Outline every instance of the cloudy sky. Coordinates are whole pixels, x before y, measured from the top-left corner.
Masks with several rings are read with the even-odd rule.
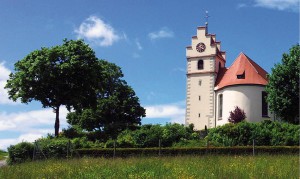
[[[10,145],[22,141],[32,141],[49,133],[54,133],[54,121],[55,115],[50,108],[43,108],[39,102],[32,102],[28,104],[10,101],[4,87],[9,74],[14,71],[14,64],[32,51],[44,47],[49,47],[60,44],[64,38],[73,39],[83,38],[95,51],[98,58],[105,59],[116,64],[121,67],[125,75],[124,79],[133,87],[140,99],[141,104],[146,108],[147,117],[143,119],[141,123],[161,123],[172,122],[183,123],[185,114],[186,70],[185,47],[190,45],[192,36],[196,34],[196,28],[205,24],[205,11],[209,11],[209,32],[216,34],[217,40],[222,41],[222,50],[227,51],[227,66],[230,66],[239,53],[243,52],[263,67],[266,71],[270,72],[272,67],[281,60],[282,53],[287,52],[291,46],[299,42],[299,0],[239,0],[217,1],[191,0],[187,1],[181,0],[166,1],[156,0],[149,1],[145,0],[109,1],[104,0],[86,1],[77,0],[63,1],[45,1],[1,0],[0,5],[0,97],[0,149],[5,149]],[[62,109],[60,116],[62,129],[68,126],[65,119],[68,110]]]

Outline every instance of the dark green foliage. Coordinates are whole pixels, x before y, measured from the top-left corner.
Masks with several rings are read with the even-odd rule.
[[[141,124],[141,118],[145,116],[145,109],[139,105],[139,99],[136,95],[133,89],[123,80],[122,81],[123,74],[120,68],[114,64],[105,61],[101,61],[101,66],[104,78],[101,82],[101,87],[97,91],[97,104],[96,108],[84,108],[74,111],[76,112],[69,113],[67,117],[68,121],[71,125],[77,125],[82,129],[90,132],[97,131],[112,138],[116,138],[118,134],[122,131],[126,129],[134,129]]]
[[[69,145],[69,139],[62,137],[55,138],[51,137],[39,139],[37,143],[39,147],[48,158],[65,158],[68,156],[74,156],[74,149],[81,149],[77,151],[82,155],[95,156],[101,156],[112,157],[114,144],[115,142],[117,149],[116,155],[120,157],[147,155],[157,156],[159,152],[159,140],[161,140],[162,148],[161,155],[194,155],[211,153],[212,154],[252,154],[252,140],[255,139],[255,143],[256,153],[281,154],[289,153],[293,154],[299,152],[299,147],[278,147],[281,146],[291,145],[298,146],[299,144],[300,126],[287,123],[283,123],[268,121],[264,121],[260,123],[253,123],[241,122],[237,124],[230,123],[213,129],[209,129],[208,136],[204,139],[199,139],[199,133],[193,131],[193,126],[186,127],[178,124],[168,124],[165,126],[145,124],[135,131],[127,130],[121,132],[116,140],[111,139],[104,142],[99,140],[91,141],[87,138],[86,132],[83,137],[74,138],[70,141],[71,145]],[[33,144],[24,142],[8,148],[10,163],[19,163],[28,160],[32,160],[33,152]],[[274,145],[271,147],[261,147],[259,146]],[[222,147],[224,146],[237,146],[235,147]]]
[[[267,120],[259,123],[255,123],[241,122],[237,124],[226,124],[209,130],[209,133],[207,138],[211,143],[212,145],[219,146],[237,146],[235,145],[241,146],[252,145],[253,139],[255,139],[255,144],[261,146],[269,146],[267,145],[276,146],[288,146],[299,145],[300,125],[294,125],[286,123],[274,122]]]
[[[61,133],[60,132],[60,136],[62,136],[70,139],[83,137],[85,134],[81,129],[74,125],[75,126],[70,127],[70,125],[67,129],[63,129]]]
[[[142,126],[138,129],[134,131],[132,131],[128,130],[123,132],[118,136],[117,141],[118,145],[126,147],[157,147],[160,139],[162,135],[162,127],[159,125],[153,125],[147,124],[149,125],[144,125]]]
[[[186,148],[161,148],[161,156],[168,156],[189,155],[203,155],[210,154],[214,155],[218,154],[225,155],[253,155],[253,148],[250,146],[244,146],[242,147],[212,147],[206,148],[208,147]],[[159,152],[159,148],[117,148],[115,155],[117,157],[122,157],[143,156],[158,156]],[[277,147],[273,146],[259,146],[255,148],[256,154],[299,154],[299,146],[290,147],[282,146]],[[78,152],[81,156],[104,157],[113,157],[114,151],[113,149],[79,149]]]
[[[228,121],[235,124],[243,121],[246,119],[246,115],[244,111],[245,110],[240,109],[237,105],[234,110],[235,111],[230,111],[230,115],[229,116]]]
[[[270,110],[274,112],[278,117],[285,121],[296,124],[299,124],[299,88],[300,66],[300,48],[299,44],[294,46],[290,50],[289,54],[283,54],[282,61],[280,64],[276,64],[272,69],[272,73],[268,77],[269,81],[266,87],[266,91],[268,94],[267,100],[269,104]]]
[[[56,139],[39,139],[37,142],[39,146],[39,147],[47,157],[48,158],[63,158],[67,157],[68,144],[69,140],[68,139],[58,138]]]
[[[122,147],[143,147],[141,148],[150,147],[158,147],[159,145],[159,140],[161,140],[161,146],[164,147],[170,147],[174,144],[180,141],[182,141],[194,139],[199,139],[199,134],[193,131],[193,125],[186,127],[184,125],[176,124],[167,124],[164,126],[147,124],[142,126],[138,129],[134,131],[132,131],[128,130],[124,131],[118,135],[117,142],[117,146]]]
[[[9,156],[8,160],[8,164],[22,163],[23,162],[32,160],[34,148],[34,145],[32,143],[26,142],[22,142],[15,145],[10,145],[12,146],[8,147],[8,152]]]
[[[64,40],[62,45],[55,46],[50,48],[43,48],[33,51],[23,59],[19,61],[15,64],[15,73],[11,73],[6,85],[5,88],[8,89],[9,98],[15,101],[19,98],[22,103],[27,103],[33,100],[40,101],[44,107],[52,107],[56,114],[55,129],[55,136],[58,136],[59,128],[59,110],[60,106],[65,105],[69,111],[72,108],[77,109],[88,106],[96,106],[96,92],[95,90],[102,78],[98,60],[95,55],[94,51],[86,44],[81,40]]]
[[[191,140],[181,139],[180,141],[173,143],[172,147],[177,148],[190,148],[199,147],[203,147],[207,146],[207,141],[204,139],[197,140],[195,139]]]

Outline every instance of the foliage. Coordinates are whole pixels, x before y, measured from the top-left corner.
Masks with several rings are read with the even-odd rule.
[[[176,142],[175,141],[172,145],[172,147],[177,148],[187,148],[202,147],[206,147],[207,145],[207,141],[204,139],[199,139],[201,140],[197,139],[198,140],[194,139],[190,140],[182,139],[180,141]]]
[[[66,129],[62,129],[62,132],[60,134],[61,137],[65,137],[70,139],[79,138],[80,138],[86,135],[87,134],[83,132],[81,128],[75,125],[71,126],[67,126],[69,127]]]
[[[118,135],[117,140],[117,146],[122,147],[143,147],[141,148],[150,147],[158,147],[159,145],[159,139],[161,142],[161,146],[164,147],[170,147],[175,143],[180,142],[178,141],[185,140],[198,139],[199,137],[198,133],[194,132],[193,129],[193,125],[186,127],[184,125],[178,124],[171,124],[169,123],[164,126],[147,124],[142,126],[138,129],[134,131],[128,130],[124,131]]]
[[[55,46],[50,48],[43,48],[33,51],[23,59],[19,61],[15,64],[15,73],[11,73],[9,79],[5,88],[8,89],[9,98],[15,101],[19,98],[22,103],[27,103],[33,100],[40,101],[44,107],[51,107],[56,114],[55,127],[55,136],[58,136],[59,128],[59,110],[60,106],[65,105],[69,111],[71,107],[77,109],[83,106],[91,106],[95,105],[96,95],[95,89],[101,80],[99,62],[95,55],[95,52],[86,44],[81,40],[66,40],[65,38],[62,45]]]
[[[72,125],[76,125],[84,130],[91,131],[98,131],[103,133],[113,138],[116,138],[118,134],[122,131],[126,129],[135,129],[140,123],[142,117],[145,117],[145,109],[139,105],[139,99],[136,95],[134,91],[125,81],[120,78],[124,76],[120,68],[114,64],[102,61],[103,72],[105,77],[101,87],[97,92],[97,105],[96,109],[92,108],[83,108],[76,111],[68,114],[67,118],[69,123]]]
[[[276,146],[288,146],[299,145],[300,126],[287,123],[274,122],[266,120],[262,122],[258,123],[241,122],[237,124],[233,124],[229,123],[219,127],[210,129],[207,138],[213,146],[234,146],[238,145],[241,146],[252,145],[254,138],[255,140],[255,145],[264,146],[269,146],[267,145]]]
[[[33,155],[34,145],[32,143],[26,142],[22,142],[15,145],[10,145],[12,146],[8,147],[8,152],[9,156],[8,160],[8,164],[20,163],[30,160],[28,161],[32,160]]]
[[[8,147],[9,159],[8,157],[9,164],[21,163],[27,161],[33,160],[33,156],[35,155],[34,159],[39,159],[60,158],[66,158],[71,156],[75,156],[76,154],[75,150],[81,148],[95,148],[104,147],[104,143],[97,141],[94,142],[90,141],[85,137],[75,138],[71,140],[63,137],[49,137],[47,138],[41,138],[37,140],[35,144],[27,142],[22,142],[12,146]],[[35,149],[35,154],[34,152]]]
[[[229,116],[228,121],[235,124],[245,120],[246,119],[246,115],[244,111],[245,110],[240,109],[237,105],[234,110],[235,111],[230,111],[230,115]]]
[[[233,155],[253,155],[253,146],[246,146],[224,147],[209,147],[196,147],[164,148],[160,149],[156,147],[157,148],[117,148],[114,152],[114,149],[108,148],[99,148],[79,149],[77,150],[81,156],[98,157],[113,157],[115,152],[115,157],[150,156],[158,156],[160,152],[161,156],[167,156],[190,155],[214,155],[218,154]],[[299,146],[256,146],[255,149],[255,154],[299,154]]]
[[[285,121],[290,122],[295,124],[299,124],[299,88],[300,66],[300,48],[299,44],[294,46],[290,50],[289,54],[283,54],[282,60],[280,64],[276,64],[272,69],[272,73],[268,77],[269,82],[266,87],[266,91],[268,94],[267,100],[271,111],[272,111],[280,118]]]

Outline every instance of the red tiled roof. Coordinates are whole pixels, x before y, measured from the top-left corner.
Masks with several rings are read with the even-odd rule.
[[[233,63],[228,69],[224,68],[220,70],[215,84],[215,89],[218,90],[227,86],[245,84],[250,84],[265,85],[268,83],[267,76],[267,72],[247,56],[243,53],[240,53],[240,54]],[[244,79],[238,79],[237,75],[245,75]]]

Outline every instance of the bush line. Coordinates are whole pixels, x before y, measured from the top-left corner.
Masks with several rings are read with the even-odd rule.
[[[235,147],[212,147],[206,148],[208,147],[188,148],[162,148],[161,150],[158,148],[117,148],[114,152],[113,148],[90,149],[92,148],[84,149],[78,149],[77,151],[81,156],[98,157],[113,157],[115,152],[116,157],[144,156],[158,156],[160,152],[161,156],[167,156],[190,155],[198,155],[213,154],[236,155],[253,155],[253,146],[237,146]],[[255,149],[255,154],[299,154],[300,148],[299,146],[256,146]]]

